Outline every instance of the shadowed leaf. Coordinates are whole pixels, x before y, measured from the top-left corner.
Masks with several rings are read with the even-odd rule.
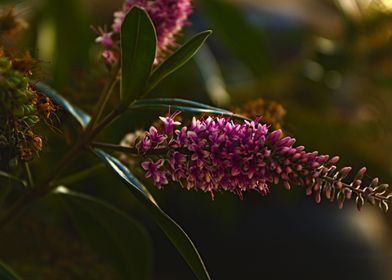
[[[145,93],[146,94],[156,87],[161,81],[171,74],[177,70],[186,63],[194,56],[204,43],[212,31],[208,30],[196,35],[178,49],[170,56],[156,69],[152,73],[147,86]]]
[[[178,224],[173,220],[159,207],[157,203],[148,191],[134,175],[123,165],[115,158],[108,154],[98,149],[94,149],[97,156],[107,163],[107,164],[122,180],[133,194],[142,204],[147,209],[149,214],[151,215],[183,257],[198,278],[200,280],[209,280],[210,278],[205,266],[198,252],[193,243],[188,236]]]
[[[128,13],[125,18],[121,27],[121,69],[122,73],[121,84],[121,101],[124,107],[127,107],[133,100],[138,98],[143,94],[143,90],[150,75],[156,52],[156,36],[154,27],[152,22],[145,10],[135,6]]]
[[[5,280],[22,280],[22,278],[15,273],[9,266],[4,263],[0,261],[0,279]]]
[[[59,196],[65,204],[76,226],[84,240],[95,250],[102,256],[113,263],[124,278],[125,279],[151,279],[152,263],[152,250],[151,241],[146,231],[142,225],[136,221],[132,219],[125,213],[117,209],[103,201],[88,195],[68,190],[66,187],[58,187],[53,193]]]

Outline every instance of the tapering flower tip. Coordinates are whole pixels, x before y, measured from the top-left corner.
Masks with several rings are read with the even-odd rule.
[[[328,155],[322,155],[318,157],[318,161],[320,164],[324,163],[328,161],[329,157]]]
[[[315,193],[315,200],[317,204],[321,203],[321,192],[319,191]]]
[[[338,204],[338,208],[341,209],[343,208],[344,204],[345,197],[344,195],[340,195],[339,197],[339,194],[337,200]]]
[[[343,168],[339,170],[339,173],[341,177],[345,177],[351,172],[352,168],[350,167],[343,167]]]
[[[296,140],[295,139],[288,136],[284,138],[279,141],[278,146],[283,147],[290,147],[294,144]]]
[[[335,181],[334,183],[334,187],[338,190],[342,189],[343,185],[344,184],[340,181]]]
[[[345,196],[347,200],[350,200],[352,197],[352,190],[348,189],[346,189],[345,192]]]
[[[281,137],[282,133],[282,130],[278,129],[279,130],[276,130],[272,132],[268,135],[268,140],[273,144],[277,142]]]
[[[366,167],[362,167],[357,173],[354,180],[362,180],[363,177],[367,170]]]
[[[332,187],[330,186],[326,186],[325,189],[325,197],[329,200],[331,199],[332,195]]]
[[[370,186],[374,188],[375,187],[379,184],[379,178],[375,177],[372,181],[370,185]]]
[[[328,166],[331,166],[335,164],[340,160],[339,156],[335,156],[331,158],[327,163]]]

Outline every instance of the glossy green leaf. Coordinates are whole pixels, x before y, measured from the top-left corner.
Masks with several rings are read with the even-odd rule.
[[[35,90],[51,98],[54,103],[58,105],[64,110],[71,114],[75,119],[82,127],[86,127],[90,120],[91,119],[89,115],[88,115],[78,108],[72,105],[69,101],[59,94],[59,93],[49,86],[41,82],[37,82],[31,84]]]
[[[210,279],[209,275],[203,262],[194,244],[180,226],[173,220],[162,210],[149,192],[133,174],[115,158],[108,154],[98,149],[94,149],[96,155],[104,161],[122,180],[132,193],[145,207],[153,218],[161,228],[191,268],[199,280],[206,280]]]
[[[156,69],[152,73],[147,86],[145,93],[149,92],[154,88],[164,79],[182,66],[192,58],[197,52],[201,47],[212,32],[211,30],[207,30],[196,35],[192,38],[186,43],[178,49],[170,56]]]
[[[0,279],[3,280],[22,280],[22,278],[15,273],[9,266],[4,263],[0,261]]]
[[[103,201],[88,195],[71,191],[64,187],[58,187],[53,193],[59,196],[65,204],[76,226],[84,240],[103,257],[112,262],[121,274],[124,279],[151,279],[152,263],[152,250],[151,241],[144,227],[125,213],[117,209]]]
[[[178,106],[191,107],[203,109],[208,109],[218,111],[220,112],[231,113],[230,111],[220,108],[212,106],[198,102],[190,100],[175,98],[153,98],[151,99],[147,99],[137,100],[130,106],[133,107],[139,106],[154,105],[171,105]]]
[[[128,110],[156,110],[171,111],[175,111],[188,112],[194,114],[210,114],[222,116],[236,119],[241,121],[244,120],[250,120],[243,116],[224,110],[210,106],[206,108],[195,107],[183,105],[174,105],[163,103],[155,102],[157,103],[148,103],[136,102],[130,106]]]
[[[128,13],[125,18],[121,27],[121,69],[122,73],[121,82],[121,101],[123,106],[126,107],[135,99],[141,96],[145,87],[151,72],[156,53],[156,38],[155,29],[150,18],[144,9],[134,6]]]

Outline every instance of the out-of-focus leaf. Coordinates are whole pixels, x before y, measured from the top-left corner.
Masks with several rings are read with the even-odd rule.
[[[0,186],[5,183],[8,185],[16,185],[20,187],[25,188],[27,185],[26,181],[25,181],[14,176],[6,172],[0,171]]]
[[[205,87],[209,96],[213,103],[219,106],[223,106],[231,103],[231,97],[226,89],[226,85],[224,79],[220,70],[219,64],[214,55],[207,45],[204,45],[195,56],[195,61],[197,65],[202,76]]]
[[[272,65],[271,65],[266,44],[265,34],[262,30],[257,28],[250,23],[244,14],[237,6],[225,0],[201,0],[203,7],[208,17],[212,21],[214,30],[217,34],[238,58],[244,63],[257,75],[261,77],[267,75]]]
[[[35,82],[37,83],[32,83],[33,88],[43,94],[51,98],[55,104],[59,105],[63,109],[73,116],[78,123],[83,127],[86,127],[90,120],[90,116],[88,115],[78,108],[74,106],[66,99],[49,86],[41,82]]]
[[[149,92],[158,85],[161,81],[188,62],[197,52],[212,32],[211,30],[207,30],[196,35],[178,49],[161,64],[158,68],[154,70],[149,79],[145,94]]]
[[[66,188],[61,186],[56,189],[53,193],[59,196],[65,204],[76,226],[84,240],[103,257],[112,262],[121,274],[124,279],[151,279],[152,263],[152,248],[151,241],[144,227],[136,221],[132,219],[126,214],[103,201],[88,195],[71,191]]]
[[[127,14],[121,27],[121,69],[122,73],[121,84],[121,101],[123,106],[126,107],[135,99],[141,96],[145,87],[151,72],[156,53],[156,36],[154,27],[152,22],[146,11],[136,6],[135,6]]]
[[[133,174],[123,165],[116,159],[110,155],[98,149],[94,149],[96,155],[104,161],[122,180],[137,199],[142,203],[176,248],[191,268],[199,280],[206,280],[210,279],[209,275],[203,262],[198,252],[193,243],[181,227],[162,210],[149,192]]]
[[[22,280],[22,278],[15,273],[9,266],[4,263],[0,261],[0,279],[3,280]]]
[[[88,54],[94,35],[88,27],[90,22],[88,7],[85,2],[78,0],[52,0],[41,2],[45,5],[34,5],[34,8],[27,5],[26,9],[38,8],[38,10],[42,10],[37,21],[37,48],[40,60],[50,61],[50,70],[52,74],[54,84],[56,88],[63,88],[63,86],[72,84],[75,80],[75,73],[85,68],[88,63],[89,58]],[[26,2],[31,5],[30,1],[16,1],[21,3]],[[34,32],[32,27],[31,32]]]

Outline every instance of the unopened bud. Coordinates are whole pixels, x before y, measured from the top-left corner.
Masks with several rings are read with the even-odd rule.
[[[349,174],[352,169],[351,167],[342,167],[344,168],[340,169],[339,174],[342,176],[340,177],[345,177]]]
[[[367,168],[366,170],[366,167],[362,167],[357,173],[354,180],[362,180],[363,177],[366,172]]]
[[[269,134],[268,139],[271,143],[276,143],[280,138],[282,134],[282,132],[279,128],[279,130],[276,130]]]

